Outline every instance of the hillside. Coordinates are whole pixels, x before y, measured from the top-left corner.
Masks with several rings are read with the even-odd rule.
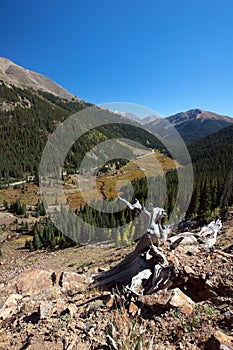
[[[175,291],[182,290],[180,298],[176,296],[173,303],[168,302],[172,289],[149,295],[143,295],[138,299],[116,290],[103,292],[89,287],[92,279],[99,271],[103,271],[120,262],[126,255],[134,250],[135,246],[117,248],[106,246],[89,246],[69,248],[64,250],[50,252],[45,250],[31,252],[23,249],[23,236],[16,240],[8,238],[2,245],[3,258],[1,259],[0,296],[0,349],[16,350],[23,349],[38,350],[42,349],[57,350],[121,349],[120,342],[124,344],[127,350],[134,349],[139,339],[143,349],[149,349],[149,343],[153,344],[152,350],[169,350],[184,349],[195,350],[202,349],[209,350],[232,349],[233,306],[232,301],[232,254],[226,253],[226,247],[233,236],[233,216],[223,222],[223,228],[218,237],[218,247],[212,252],[200,252],[189,246],[170,251],[169,257],[179,271],[179,275]],[[118,347],[112,347],[110,336],[114,339]],[[166,251],[163,245],[159,250]]]
[[[53,132],[58,125],[69,116],[87,107],[91,106],[91,104],[80,100],[69,101],[44,91],[35,91],[31,89],[22,88],[0,81],[0,128],[1,132],[0,147],[5,150],[0,155],[0,179],[4,182],[13,181],[16,179],[21,179],[27,175],[37,175],[37,171],[40,161],[42,153],[49,135]],[[142,129],[132,125],[126,125],[124,117],[119,116],[115,118],[122,118],[122,124],[109,125],[98,128],[98,130],[92,131],[74,144],[67,156],[65,167],[68,172],[74,172],[79,166],[81,159],[88,150],[100,142],[112,138],[132,138],[147,147],[162,149],[165,147],[152,134]],[[102,113],[110,113],[102,111]]]
[[[195,142],[188,146],[194,169],[195,181],[194,189],[192,199],[189,210],[189,214],[196,215],[202,215],[205,211],[208,213],[218,210],[220,208],[224,211],[233,204],[233,126],[229,126],[200,140]]]
[[[217,174],[228,175],[233,166],[233,125],[224,128],[219,131],[207,136],[200,140],[194,142],[188,146],[192,161],[198,172],[202,175],[208,174],[210,176],[216,176]]]

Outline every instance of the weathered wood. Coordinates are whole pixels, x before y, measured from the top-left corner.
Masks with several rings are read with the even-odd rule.
[[[159,264],[162,268],[164,264],[167,265],[167,261],[165,257],[152,243],[157,243],[157,239],[154,235],[149,233],[145,233],[141,238],[138,243],[134,250],[130,253],[119,263],[107,271],[102,272],[102,273],[95,277],[94,282],[97,287],[101,289],[110,289],[116,285],[120,286],[122,285],[126,286],[130,284],[132,280],[132,278],[142,271],[148,269],[150,269],[154,274],[154,267]]]
[[[174,249],[181,244],[196,244],[208,251],[215,245],[218,231],[222,228],[220,220],[213,221],[207,226],[202,228],[199,233],[186,232],[178,234],[168,238],[170,228],[162,228],[161,221],[166,215],[164,209],[158,207],[152,208],[148,211],[136,200],[135,204],[131,204],[127,201],[119,197],[120,200],[125,203],[130,210],[139,210],[142,216],[145,216],[145,220],[147,224],[146,231],[140,239],[134,250],[130,253],[119,263],[107,271],[101,273],[94,278],[94,285],[98,288],[108,290],[114,287],[125,287],[127,290],[135,295],[147,294],[151,294],[161,289],[171,287],[175,278],[177,277],[178,273],[173,263],[168,261],[160,246],[158,245],[163,241],[170,241],[170,250]]]

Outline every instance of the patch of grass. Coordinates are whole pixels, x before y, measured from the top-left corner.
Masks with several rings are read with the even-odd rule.
[[[82,269],[82,268],[90,266],[92,263],[93,262],[87,261],[83,263],[77,267],[77,270]]]
[[[96,187],[98,191],[104,182],[104,193],[108,201],[113,199],[117,197],[117,191],[116,189],[119,182],[121,187],[125,185],[135,179],[143,177],[146,175],[147,177],[161,175],[174,168],[179,165],[174,160],[164,155],[158,151],[154,153],[147,153],[147,156],[140,158],[131,161],[124,166],[119,169],[109,173],[97,177],[96,182]],[[88,176],[87,174],[86,183],[82,183],[82,190],[85,195],[85,200],[83,197],[77,185],[72,186],[72,188],[66,190],[66,195],[68,198],[69,203],[73,209],[79,208],[81,204],[84,204],[86,200],[90,201],[96,199],[96,190],[90,187],[90,181],[88,181]],[[101,198],[101,195],[99,190],[99,194]]]
[[[75,263],[71,263],[67,266],[69,267],[73,267],[77,264]]]
[[[40,197],[38,193],[39,192],[39,188],[37,185],[33,184],[27,184],[27,189],[28,190],[23,193],[21,188],[15,188],[11,187],[11,186],[5,189],[1,189],[0,192],[0,205],[3,205],[3,201],[5,200],[9,203],[14,202],[18,199],[20,199],[21,203],[28,205],[36,205]]]
[[[113,319],[109,323],[105,333],[108,349],[117,350],[140,350],[144,349],[151,350],[153,349],[154,340],[154,336],[146,329],[146,325],[143,320],[136,319],[132,321],[127,312],[123,309],[120,311],[115,311]]]

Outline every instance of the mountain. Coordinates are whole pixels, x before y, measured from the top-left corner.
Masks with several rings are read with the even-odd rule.
[[[231,125],[219,131],[205,137],[188,145],[188,149],[194,166],[197,170],[199,178],[203,177],[208,176],[213,179],[218,175],[225,176],[227,177],[233,169],[233,125]]]
[[[32,86],[28,87],[19,86],[19,78],[15,86],[8,78],[4,76],[0,81],[0,149],[5,151],[0,152],[0,182],[6,183],[21,179],[28,175],[37,175],[41,157],[43,150],[50,135],[60,123],[73,114],[92,105],[84,101],[77,99],[67,99],[51,93],[47,91],[41,91],[41,84]],[[124,138],[128,139],[133,138],[133,140],[147,147],[156,148],[162,150],[164,147],[156,137],[151,133],[139,127],[137,123],[129,125],[125,123],[125,117],[114,114],[117,123],[112,125],[107,125],[97,128],[82,136],[72,147],[68,153],[65,161],[64,166],[68,173],[72,173],[78,169],[85,154],[98,144],[112,138]],[[111,112],[102,110],[101,114],[108,118]],[[118,123],[120,118],[123,124]],[[125,147],[118,144],[117,147]],[[122,148],[120,154],[124,154]],[[98,107],[93,106],[93,108],[98,109]],[[99,155],[92,155],[96,157]]]
[[[191,143],[219,130],[228,126],[233,123],[233,118],[227,116],[219,115],[215,113],[206,111],[199,109],[193,109],[186,112],[182,112],[165,118],[179,133],[180,135],[187,144]],[[159,120],[154,120],[154,121],[144,124],[146,128],[154,132],[158,130],[160,124]],[[170,130],[166,130],[166,134],[168,134]]]
[[[209,215],[215,213],[220,208],[224,210],[233,205],[233,125],[229,126],[190,144],[188,148],[192,161],[194,172],[194,189],[188,213],[193,216],[198,215],[202,215],[205,211]]]
[[[148,116],[140,120],[140,122],[142,125],[146,125],[152,123],[157,120],[160,119],[158,116],[152,115],[150,116]]]
[[[120,115],[125,118],[129,119],[138,123],[141,124],[141,119],[137,116],[135,114],[126,112],[118,111],[114,111],[115,114]]]
[[[25,88],[29,88],[35,90],[35,91],[39,90],[45,92],[50,93],[56,96],[70,100],[80,100],[76,96],[72,94],[61,86],[53,81],[47,77],[41,74],[36,73],[22,67],[14,63],[10,60],[6,58],[0,57],[0,80],[4,81],[5,83],[9,83],[17,87]]]

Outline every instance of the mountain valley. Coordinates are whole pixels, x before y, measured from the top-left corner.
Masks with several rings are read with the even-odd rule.
[[[157,116],[146,116],[143,120],[132,114],[105,110],[79,98],[45,76],[25,69],[4,58],[0,58],[0,265],[0,350],[30,350],[121,349],[194,350],[233,349],[232,258],[233,254],[233,118],[196,108],[166,117],[169,127],[165,130],[161,121]],[[116,286],[110,290],[99,290],[94,283],[95,276],[110,270],[127,256],[131,256],[146,228],[140,214],[129,206],[118,212],[104,211],[104,205],[116,201],[119,194],[133,203],[153,203],[154,207],[162,206],[167,214],[161,225],[164,230],[175,207],[178,189],[186,190],[184,183],[179,183],[179,174],[185,175],[186,164],[173,159],[161,136],[168,138],[173,127],[180,134],[189,153],[194,173],[193,190],[189,206],[181,222],[182,202],[178,203],[176,221],[170,223],[169,231],[172,236],[184,231],[196,239],[196,244],[181,245],[182,240],[175,245],[170,244],[165,240],[156,244],[150,241],[150,250],[140,252],[138,260],[139,271],[148,255],[149,263],[161,254],[170,262],[162,271],[168,274],[167,286],[150,294],[137,295],[130,290],[129,284]],[[119,123],[101,126],[86,133],[73,144],[66,156],[60,176],[65,196],[51,196],[51,206],[55,212],[61,212],[64,231],[69,233],[69,237],[56,227],[47,213],[48,206],[43,201],[39,184],[39,171],[42,153],[54,130],[72,115],[88,108],[93,108],[107,116],[118,118]],[[209,249],[204,249],[202,238],[197,232],[205,232],[208,224],[216,221],[221,218],[221,228],[216,234],[216,243]],[[92,167],[99,154],[95,147],[112,139],[116,142],[101,153],[102,164],[97,170]],[[119,158],[107,159],[115,147],[121,155],[127,150],[128,159]],[[76,226],[70,222],[66,212],[73,210],[80,219]],[[84,155],[91,153],[87,168],[80,169]],[[97,227],[106,228],[105,235],[99,235]],[[85,183],[80,191],[81,175]],[[137,141],[137,147],[126,140]],[[161,267],[161,257],[155,268]],[[170,267],[177,273],[171,276]],[[164,278],[158,269],[158,277]],[[47,180],[52,182],[52,176]]]

